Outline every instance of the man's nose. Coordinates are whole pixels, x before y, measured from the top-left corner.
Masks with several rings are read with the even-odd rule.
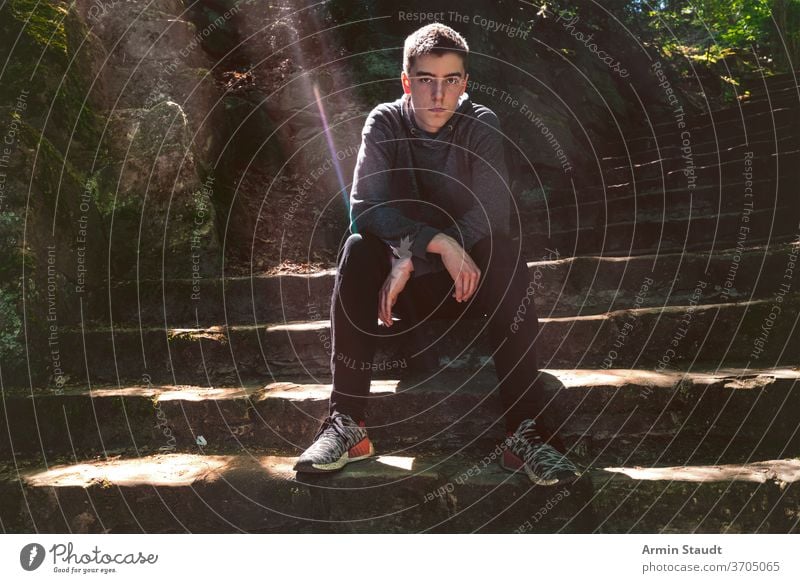
[[[437,79],[438,80],[434,80],[432,90],[432,95],[435,100],[442,100],[444,93],[444,84],[445,80],[441,80]]]

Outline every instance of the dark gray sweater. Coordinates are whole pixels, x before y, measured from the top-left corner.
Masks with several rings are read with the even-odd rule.
[[[395,248],[411,253],[415,277],[444,269],[440,255],[426,252],[427,244],[440,231],[454,238],[468,251],[478,241],[492,232],[508,233],[510,201],[510,191],[503,153],[503,138],[497,117],[489,108],[472,102],[464,92],[453,115],[439,133],[431,134],[419,128],[413,118],[408,94],[393,102],[380,104],[371,111],[362,130],[362,141],[355,169],[350,198],[352,222],[357,232],[369,232]]]

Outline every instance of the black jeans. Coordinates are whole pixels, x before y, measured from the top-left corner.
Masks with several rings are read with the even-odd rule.
[[[541,409],[536,387],[538,372],[534,341],[538,332],[538,323],[532,297],[527,265],[520,257],[519,246],[505,235],[495,235],[481,240],[467,251],[481,271],[478,289],[469,301],[459,303],[453,298],[454,282],[446,270],[411,278],[398,298],[393,311],[402,317],[401,305],[413,305],[415,319],[465,317],[490,317],[488,328],[492,347],[496,348],[494,362],[499,382],[498,392],[506,414],[505,421],[507,430],[513,431],[522,419],[535,418]],[[384,242],[370,233],[350,235],[341,250],[331,305],[332,350],[331,363],[333,386],[330,402],[330,412],[345,413],[357,420],[364,420],[371,381],[371,365],[374,359],[378,329],[379,292],[391,269],[391,261]],[[514,323],[514,319],[519,313],[524,320]],[[365,366],[353,366],[353,363],[369,363]]]

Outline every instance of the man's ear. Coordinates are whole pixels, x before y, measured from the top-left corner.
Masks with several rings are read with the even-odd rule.
[[[406,72],[402,70],[401,75],[401,81],[404,93],[409,95],[411,92],[410,80]]]

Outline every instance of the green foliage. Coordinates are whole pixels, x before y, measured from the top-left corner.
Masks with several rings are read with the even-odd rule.
[[[357,57],[354,61],[355,66],[353,70],[357,82],[360,86],[360,93],[367,103],[376,103],[396,99],[401,92],[399,79],[402,59],[398,57],[398,51],[376,51]]]
[[[708,29],[715,42],[724,46],[742,48],[758,40],[760,34],[764,31],[766,22],[770,13],[770,0],[727,0],[723,2],[716,0],[703,0],[690,3],[682,12],[686,15],[695,18],[698,24]]]
[[[737,54],[746,60],[752,59],[753,51],[764,59],[761,63],[753,63],[754,66],[763,65],[775,71],[788,69],[792,64],[796,68],[800,63],[800,0],[690,0],[686,2],[669,1],[653,2],[641,2],[651,29],[662,35],[663,49],[667,56],[680,54],[696,61],[705,61],[711,64]]]
[[[16,19],[24,23],[24,30],[26,34],[39,44],[66,54],[67,50],[67,42],[64,24],[68,9],[64,4],[50,0],[11,0],[11,12]]]

